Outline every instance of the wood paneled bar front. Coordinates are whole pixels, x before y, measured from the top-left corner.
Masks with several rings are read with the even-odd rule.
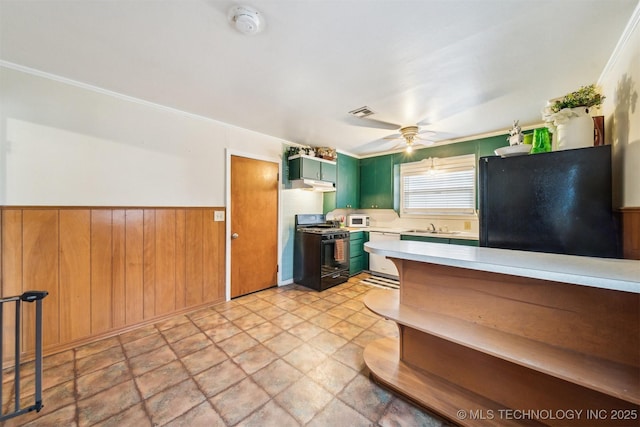
[[[0,207],[0,283],[2,297],[18,295],[27,290],[44,290],[50,292],[43,304],[43,341],[45,354],[51,354],[118,333],[205,305],[225,301],[225,221],[214,221],[214,213],[224,207]],[[33,354],[34,314],[29,304],[23,307],[23,355],[28,358]],[[3,366],[12,365],[12,333],[6,332]],[[6,310],[2,320],[3,331],[13,331],[15,314]]]
[[[596,258],[407,241],[365,243],[365,251],[390,257],[399,269],[400,290],[372,290],[363,301],[370,310],[399,324],[399,339],[387,338],[369,343],[364,352],[364,358],[374,380],[428,409],[462,426],[548,425],[553,426],[621,426],[638,425],[640,414],[640,261]]]
[[[628,207],[620,209],[622,216],[623,242],[623,252],[624,258],[631,259],[640,260],[640,207]]]

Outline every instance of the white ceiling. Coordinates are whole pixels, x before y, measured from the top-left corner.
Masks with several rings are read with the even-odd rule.
[[[372,118],[401,125],[423,123],[422,128],[437,132],[434,139],[441,141],[508,129],[516,118],[523,126],[538,123],[546,100],[597,82],[639,0],[251,0],[245,2],[214,0],[118,0],[28,1],[0,0],[0,59],[98,87],[306,145],[331,146],[359,156],[390,149],[397,143],[381,139],[396,131],[364,127],[372,122],[350,117],[346,112],[365,105],[377,112]],[[258,9],[267,21],[264,32],[247,37],[233,30],[227,19],[227,11],[236,4],[247,4]]]

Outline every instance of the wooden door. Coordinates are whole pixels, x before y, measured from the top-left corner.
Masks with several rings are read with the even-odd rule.
[[[239,156],[231,156],[231,207],[230,212],[231,236],[231,298],[272,287],[277,285],[277,276],[278,188],[278,164]]]

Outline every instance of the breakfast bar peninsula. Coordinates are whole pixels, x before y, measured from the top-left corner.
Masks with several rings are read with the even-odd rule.
[[[365,251],[392,259],[399,270],[400,290],[373,290],[363,301],[370,310],[399,324],[399,338],[386,338],[370,343],[364,351],[364,358],[374,380],[426,408],[460,425],[467,426],[545,425],[562,426],[638,426],[640,419],[640,261],[598,258],[408,241],[366,242]]]

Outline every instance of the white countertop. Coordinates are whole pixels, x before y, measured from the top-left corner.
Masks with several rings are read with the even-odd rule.
[[[640,293],[640,261],[620,259],[599,258],[491,248],[463,246],[401,240],[397,241],[369,242],[365,243],[365,251],[383,256],[471,269],[547,280],[621,291]]]

